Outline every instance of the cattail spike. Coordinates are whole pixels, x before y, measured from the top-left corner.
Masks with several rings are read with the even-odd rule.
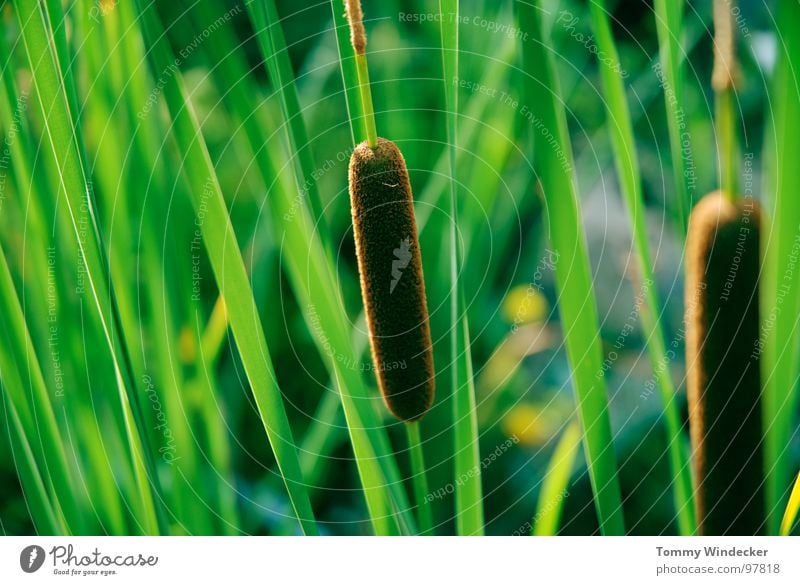
[[[418,237],[409,177],[402,154],[393,142],[379,137],[375,149],[364,142],[358,145],[352,155],[349,170],[351,207],[362,294],[366,311],[373,360],[380,389],[390,411],[401,420],[412,421],[421,418],[430,407],[434,396],[434,375],[431,338]]]
[[[759,341],[760,334],[758,287],[760,264],[759,235],[761,218],[758,204],[750,198],[732,203],[718,191],[703,197],[691,214],[687,239],[686,276],[686,353],[689,414],[695,476],[695,501],[700,532],[704,535],[756,535],[762,533],[765,520],[765,508],[762,489],[763,477],[761,443]]]
[[[351,42],[356,54],[361,55],[365,54],[366,44],[366,35],[363,20],[363,13],[360,0],[346,0],[346,14],[350,25],[351,35]]]

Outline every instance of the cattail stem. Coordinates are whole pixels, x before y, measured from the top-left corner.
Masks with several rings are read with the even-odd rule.
[[[758,288],[760,265],[759,233],[760,215],[758,204],[750,198],[732,203],[718,192],[706,196],[697,204],[691,215],[687,239],[686,266],[686,347],[687,387],[695,485],[695,502],[700,535],[756,535],[764,532],[765,506],[763,495],[762,442]]]
[[[735,35],[733,17],[734,0],[714,0],[714,63],[712,77],[712,85],[715,92],[715,115],[719,156],[720,183],[722,192],[729,201],[735,201],[738,196],[738,182],[737,167],[738,149],[736,133],[736,111],[735,86],[739,74],[735,48]]]
[[[374,149],[377,145],[377,135],[368,69],[367,59],[365,50],[366,46],[366,35],[363,23],[363,13],[360,0],[345,0],[346,12],[351,31],[351,41],[355,54],[360,95],[364,115],[363,122],[368,145]]]
[[[407,434],[411,467],[412,479],[417,509],[418,526],[420,535],[433,535],[433,523],[429,497],[429,491],[426,473],[426,469],[420,434],[420,423],[415,422],[405,424]]]

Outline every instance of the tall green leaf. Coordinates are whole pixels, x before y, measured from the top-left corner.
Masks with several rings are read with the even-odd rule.
[[[601,341],[596,304],[573,170],[572,153],[564,107],[553,62],[551,41],[542,28],[541,4],[517,0],[520,28],[530,33],[530,37],[523,45],[526,94],[534,140],[534,162],[540,179],[545,201],[549,237],[553,251],[559,256],[555,267],[559,312],[564,332],[567,354],[572,370],[572,383],[575,389],[583,432],[584,445],[594,496],[594,501],[602,532],[609,535],[625,534],[619,483],[604,379],[595,375],[602,370]]]

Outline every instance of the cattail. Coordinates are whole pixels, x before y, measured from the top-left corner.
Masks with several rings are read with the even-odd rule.
[[[760,259],[759,243],[760,213],[758,204],[751,199],[730,202],[719,191],[705,196],[696,206],[691,214],[687,239],[686,276],[686,338],[689,415],[695,477],[695,500],[699,530],[702,535],[756,535],[763,531],[765,512],[762,490],[763,479],[761,441],[759,347],[759,308],[758,290]]]
[[[404,158],[394,142],[379,137],[375,149],[364,142],[357,146],[350,159],[349,180],[352,216],[363,300],[365,305],[373,360],[381,392],[390,411],[405,422],[421,418],[432,404],[434,393],[434,376],[431,339],[418,237],[409,178]]]

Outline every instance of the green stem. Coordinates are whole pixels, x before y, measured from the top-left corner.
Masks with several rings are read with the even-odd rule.
[[[428,498],[429,491],[426,473],[426,469],[421,439],[419,422],[412,422],[405,425],[407,434],[413,484],[417,509],[417,516],[420,535],[433,535],[433,523],[430,502]]]
[[[732,202],[738,198],[737,156],[736,122],[734,93],[732,89],[726,89],[716,93],[715,112],[719,153],[720,187],[726,198]]]
[[[377,135],[373,104],[372,100],[366,54],[356,54],[357,73],[359,82],[359,88],[363,111],[363,123],[368,145],[372,148],[377,147]]]

